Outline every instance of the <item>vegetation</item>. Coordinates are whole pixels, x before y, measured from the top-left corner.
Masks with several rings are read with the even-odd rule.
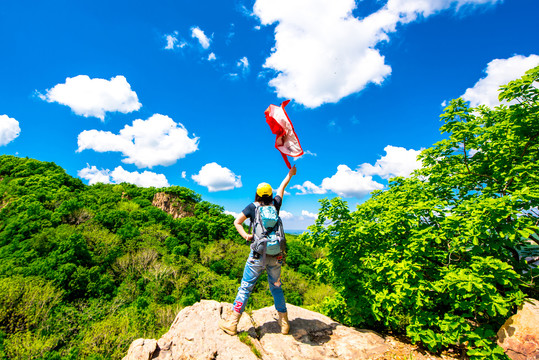
[[[136,338],[158,338],[168,329],[179,310],[202,299],[233,302],[250,248],[234,229],[232,216],[224,214],[222,208],[204,201],[193,191],[182,187],[142,188],[129,184],[88,186],[66,174],[64,170],[54,164],[9,156],[0,156],[0,359],[119,359],[125,355],[130,344]],[[333,292],[331,286],[315,282],[313,263],[320,254],[311,247],[299,245],[297,239],[291,235],[289,264],[282,275],[288,302],[298,305],[313,306]],[[152,205],[155,194],[165,192],[187,216],[177,219]],[[248,307],[257,308],[273,305],[273,300],[265,280],[261,278]]]
[[[535,85],[539,79],[539,66],[501,89],[500,98],[512,104],[491,109],[484,107],[471,108],[461,99],[453,100],[442,115],[442,131],[448,138],[421,152],[422,168],[408,178],[392,178],[387,191],[375,191],[370,199],[351,212],[343,199],[322,200],[319,216],[310,233],[288,237],[288,258],[282,276],[287,302],[322,311],[345,324],[368,327],[404,334],[433,352],[456,346],[476,360],[507,358],[496,344],[495,332],[527,297],[539,297],[539,270],[534,264],[539,254],[539,91]],[[234,229],[232,217],[191,190],[182,187],[142,188],[128,184],[87,186],[54,164],[8,156],[0,156],[0,359],[118,359],[124,356],[130,343],[137,338],[158,338],[167,330],[179,310],[202,299],[233,302],[249,249]],[[274,304],[263,278],[248,304],[250,310]],[[184,216],[176,219],[151,204],[158,193],[166,193]]]
[[[537,298],[539,269],[533,265],[539,255],[538,225],[539,221],[539,91],[536,86],[539,76],[538,66],[521,78],[501,88],[500,99],[512,104],[491,109],[481,106],[472,109],[461,99],[453,100],[441,116],[444,124],[440,130],[448,135],[446,139],[423,151],[420,157],[424,166],[409,178],[398,177],[391,180],[387,191],[375,191],[369,200],[350,212],[346,203],[339,198],[322,201],[318,220],[304,238],[312,244],[326,247],[328,254],[317,261],[317,270],[321,278],[335,286],[337,294],[323,303],[323,310],[331,317],[351,325],[375,326],[402,333],[434,352],[452,346],[459,347],[471,357],[477,359],[501,359],[506,357],[501,348],[496,345],[496,332],[526,296]]]

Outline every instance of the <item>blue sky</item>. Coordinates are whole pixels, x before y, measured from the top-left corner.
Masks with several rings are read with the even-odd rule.
[[[292,99],[286,109],[306,154],[292,163],[299,168],[289,187],[282,210],[285,227],[290,230],[304,229],[315,220],[320,198],[342,196],[352,208],[366,200],[372,190],[386,188],[388,177],[408,174],[417,167],[416,154],[441,139],[439,116],[448,100],[462,96],[473,104],[496,105],[496,88],[539,63],[539,38],[536,25],[539,3],[535,0],[361,0],[153,1],[45,1],[3,0],[0,5],[0,153],[54,162],[88,184],[129,182],[144,186],[184,185],[202,195],[203,199],[223,206],[226,211],[237,214],[252,200],[257,184],[265,181],[277,188],[287,171],[263,114],[268,105]]]

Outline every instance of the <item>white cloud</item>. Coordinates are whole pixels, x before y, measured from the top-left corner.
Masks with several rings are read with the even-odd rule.
[[[296,185],[290,188],[301,191],[296,195],[315,194],[324,194],[330,191],[342,197],[352,197],[361,198],[375,190],[382,190],[384,185],[374,180],[371,176],[376,175],[384,179],[388,179],[397,176],[409,176],[412,171],[421,167],[421,163],[416,159],[420,152],[419,150],[407,149],[389,145],[384,148],[386,155],[377,160],[375,165],[365,163],[360,165],[357,170],[352,170],[346,165],[339,165],[337,168],[337,173],[330,177],[324,178],[320,187],[310,181],[306,181],[301,185]]]
[[[187,176],[186,171],[182,171],[181,176],[183,179],[186,179]]]
[[[225,210],[224,213],[230,215],[231,215],[235,218],[236,218],[241,214],[239,213]]]
[[[539,56],[533,54],[528,57],[517,55],[507,59],[495,59],[489,62],[485,70],[486,76],[478,81],[473,87],[467,89],[462,98],[470,102],[470,106],[474,107],[482,104],[491,107],[500,105],[498,98],[500,86],[505,84],[522,76],[528,70],[539,64]]]
[[[213,52],[211,53],[210,53],[208,57],[208,61],[212,61],[216,60],[216,56]]]
[[[249,62],[247,58],[247,57],[243,56],[237,63],[237,67],[241,69],[243,72],[247,72],[249,69]]]
[[[389,145],[384,148],[387,154],[375,162],[374,166],[367,163],[360,165],[360,172],[366,175],[377,175],[384,179],[388,179],[392,177],[400,176],[407,177],[415,170],[421,168],[421,163],[417,158],[421,151],[412,149],[408,150],[402,147],[397,147]]]
[[[308,107],[316,107],[326,103],[334,103],[351,94],[361,91],[370,83],[381,84],[391,72],[391,67],[385,63],[385,58],[376,47],[381,42],[389,40],[388,33],[395,32],[398,24],[404,24],[414,21],[419,17],[426,17],[455,5],[457,9],[467,4],[474,5],[497,2],[497,0],[390,0],[379,10],[362,19],[355,18],[351,12],[356,8],[356,0],[297,0],[293,2],[286,0],[257,0],[254,6],[254,13],[263,25],[277,24],[275,31],[275,45],[270,56],[266,60],[264,67],[274,70],[278,75],[269,81],[280,97],[292,99]]]
[[[108,184],[111,183],[110,174],[110,170],[104,169],[99,170],[96,166],[91,166],[87,163],[87,167],[78,171],[77,175],[83,179],[89,180],[89,185],[92,185],[98,183]]]
[[[303,155],[302,155],[298,157],[293,157],[293,161],[297,161],[297,160],[301,159],[306,156],[312,156],[316,157],[317,155],[317,154],[312,152],[308,150],[307,150],[305,151],[304,151]]]
[[[19,136],[21,130],[19,126],[19,122],[16,119],[8,117],[7,115],[0,115],[0,146],[6,145],[12,141]]]
[[[337,173],[331,177],[323,179],[322,184],[318,186],[309,181],[305,181],[302,185],[296,185],[290,188],[301,191],[296,195],[315,194],[324,194],[330,191],[342,197],[354,197],[361,198],[375,190],[380,190],[384,188],[383,185],[373,180],[371,176],[363,174],[360,170],[356,171],[351,170],[347,165],[339,165],[337,168]]]
[[[361,198],[375,190],[380,190],[384,188],[383,185],[373,180],[371,176],[365,175],[358,171],[354,171],[345,165],[339,165],[337,168],[337,173],[331,177],[323,179],[321,187],[325,189],[333,192],[342,197],[354,197]]]
[[[210,40],[205,34],[203,30],[202,30],[198,27],[192,27],[191,30],[191,36],[199,41],[200,45],[205,49],[208,49],[210,45]]]
[[[48,102],[56,102],[70,107],[75,114],[87,117],[96,117],[104,121],[105,112],[116,112],[127,113],[138,110],[141,106],[138,100],[137,94],[131,90],[131,87],[124,76],[119,75],[108,80],[97,78],[92,79],[85,75],[80,75],[72,78],[66,78],[65,84],[58,84],[51,89],[47,90],[45,95],[39,94],[40,98]]]
[[[198,150],[198,137],[190,138],[186,128],[180,123],[174,122],[169,116],[155,114],[147,120],[134,120],[132,126],[126,125],[117,135],[106,131],[90,130],[84,131],[78,135],[78,152],[89,149],[99,152],[106,152],[110,151],[121,152],[124,157],[123,162],[129,164],[134,164],[140,168],[147,167],[151,168],[157,165],[170,166],[188,154]]]
[[[302,210],[302,213],[301,213],[303,217],[305,217],[313,219],[317,219],[318,215],[319,214],[312,213],[305,210]]]
[[[301,192],[297,194],[299,195],[310,194],[324,194],[328,191],[316,185],[310,181],[306,181],[301,185],[295,185],[290,188],[292,189],[296,189],[300,191]]]
[[[179,33],[178,31],[174,31],[173,34],[169,34],[164,36],[167,43],[164,49],[169,50],[173,50],[181,48],[183,48],[188,45],[185,41],[178,39]]]
[[[111,171],[107,169],[103,169],[99,170],[96,166],[87,165],[87,167],[78,171],[78,176],[83,179],[89,180],[89,186],[98,183],[103,183],[105,184],[114,183],[118,184],[124,182],[134,184],[143,187],[168,187],[169,185],[168,181],[165,176],[165,175],[147,171],[141,173],[137,172],[128,172],[120,166]]]
[[[279,215],[282,220],[287,220],[295,218],[293,217],[295,216],[291,213],[284,210],[280,210],[279,213]]]
[[[242,187],[241,177],[236,175],[229,169],[221,166],[214,162],[212,162],[203,166],[198,174],[192,175],[191,178],[200,185],[208,188],[210,192],[229,190]]]
[[[164,49],[173,50],[178,42],[177,36],[179,32],[175,31],[174,34],[165,35],[165,38],[167,42],[167,44]]]
[[[111,174],[112,180],[116,183],[126,182],[129,183],[144,187],[168,187],[169,185],[168,181],[165,176],[165,175],[147,171],[140,173],[136,171],[132,172],[129,172],[125,170],[120,166],[114,169]]]

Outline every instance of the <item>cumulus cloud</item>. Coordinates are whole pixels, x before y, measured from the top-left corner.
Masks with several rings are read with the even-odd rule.
[[[400,176],[407,177],[415,170],[421,168],[421,163],[417,158],[421,151],[412,149],[408,150],[402,147],[396,147],[389,145],[384,148],[386,155],[376,161],[374,166],[367,163],[360,165],[360,171],[366,175],[377,175],[384,179],[388,179],[392,177]]]
[[[116,112],[127,113],[138,110],[141,106],[138,100],[137,94],[131,90],[131,87],[124,76],[119,75],[108,80],[97,78],[92,79],[85,75],[80,75],[72,78],[66,78],[65,84],[58,84],[51,89],[47,90],[45,94],[38,94],[41,99],[50,102],[56,102],[69,107],[75,114],[87,117],[96,117],[104,121],[105,112]]]
[[[221,166],[214,162],[206,164],[202,167],[198,174],[192,175],[191,178],[200,185],[208,188],[210,192],[224,191],[242,187],[241,177],[234,174],[230,169]]]
[[[317,219],[318,215],[319,214],[312,213],[306,210],[302,210],[302,213],[301,213],[303,217],[314,219]]]
[[[157,165],[170,166],[188,154],[198,150],[198,137],[190,138],[186,128],[180,123],[174,122],[169,116],[155,114],[147,120],[134,120],[132,126],[126,125],[117,135],[107,131],[90,130],[84,131],[78,135],[78,152],[88,149],[100,152],[120,152],[125,157],[122,161],[128,164],[133,164],[140,168],[147,167],[151,168]]]
[[[324,194],[328,192],[332,192],[343,197],[350,197],[361,198],[375,190],[382,190],[385,186],[372,178],[375,175],[385,179],[397,176],[409,176],[412,171],[421,167],[421,162],[416,159],[421,150],[406,149],[389,145],[384,148],[386,155],[377,160],[374,165],[366,163],[360,165],[355,171],[346,165],[342,164],[337,167],[337,173],[330,177],[324,178],[320,186],[306,180],[302,185],[297,185],[290,187],[299,191],[296,195],[315,194]]]
[[[228,215],[232,215],[235,219],[236,218],[241,214],[236,212],[230,211],[225,210],[224,213]]]
[[[6,145],[12,141],[19,136],[21,130],[19,126],[19,122],[16,119],[8,117],[7,115],[0,115],[0,146]]]
[[[216,56],[213,52],[211,53],[210,53],[208,57],[208,61],[212,61],[216,60]]]
[[[337,168],[337,173],[332,176],[333,177],[323,179],[321,187],[325,189],[333,192],[342,197],[352,197],[361,198],[375,190],[380,190],[384,188],[383,185],[373,180],[372,176],[366,175],[358,171],[351,170],[347,165],[339,165]]]
[[[192,27],[191,30],[191,36],[199,41],[200,45],[205,49],[208,49],[210,45],[210,40],[205,34],[203,30],[202,30],[198,27]]]
[[[141,173],[137,172],[131,172],[127,171],[120,166],[111,171],[107,169],[103,169],[99,170],[96,166],[87,165],[87,167],[78,171],[78,176],[83,179],[89,180],[89,184],[92,185],[98,183],[103,183],[105,184],[114,183],[118,184],[124,182],[134,184],[143,187],[168,187],[169,185],[168,181],[165,176],[165,175],[147,171]]]
[[[282,220],[287,220],[295,218],[293,217],[295,216],[291,213],[284,210],[280,210],[279,213],[279,215]]]
[[[517,55],[507,59],[495,59],[489,62],[485,70],[486,76],[478,81],[472,88],[468,88],[462,96],[462,98],[470,102],[470,106],[474,107],[482,104],[490,107],[494,107],[500,105],[498,98],[500,86],[505,84],[522,76],[528,70],[539,64],[539,55],[532,54],[528,57]]]
[[[292,189],[296,189],[300,191],[299,195],[310,194],[324,194],[328,191],[316,185],[310,181],[306,181],[301,185],[295,185],[290,188]]]
[[[388,0],[385,6],[362,19],[356,18],[352,13],[356,6],[356,0],[298,0],[291,2],[284,0],[257,0],[254,6],[254,14],[263,26],[277,23],[275,30],[275,45],[270,56],[266,60],[264,67],[274,70],[277,75],[269,82],[281,98],[292,98],[305,106],[313,108],[325,103],[334,103],[351,94],[361,91],[370,83],[380,84],[391,74],[391,67],[385,63],[385,58],[376,47],[381,42],[389,40],[389,34],[396,31],[397,25],[409,23],[420,17],[425,17],[454,6],[458,8],[465,5],[476,5],[496,2],[499,0],[438,0],[432,1]]]

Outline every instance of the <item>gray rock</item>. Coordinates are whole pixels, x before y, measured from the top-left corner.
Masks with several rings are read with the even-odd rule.
[[[342,325],[323,315],[302,308],[287,304],[289,314],[290,330],[289,335],[282,335],[277,321],[277,314],[273,307],[266,308],[254,311],[250,317],[247,313],[243,314],[238,325],[238,332],[244,332],[243,336],[229,336],[218,328],[218,319],[227,316],[233,305],[209,300],[204,300],[179,312],[169,331],[158,340],[152,352],[152,345],[155,340],[138,339],[132,343],[127,354],[123,360],[154,359],[172,360],[187,359],[213,359],[217,360],[240,359],[261,359],[265,360],[284,359],[367,359],[384,354],[389,348],[382,337],[371,331],[354,329]]]

